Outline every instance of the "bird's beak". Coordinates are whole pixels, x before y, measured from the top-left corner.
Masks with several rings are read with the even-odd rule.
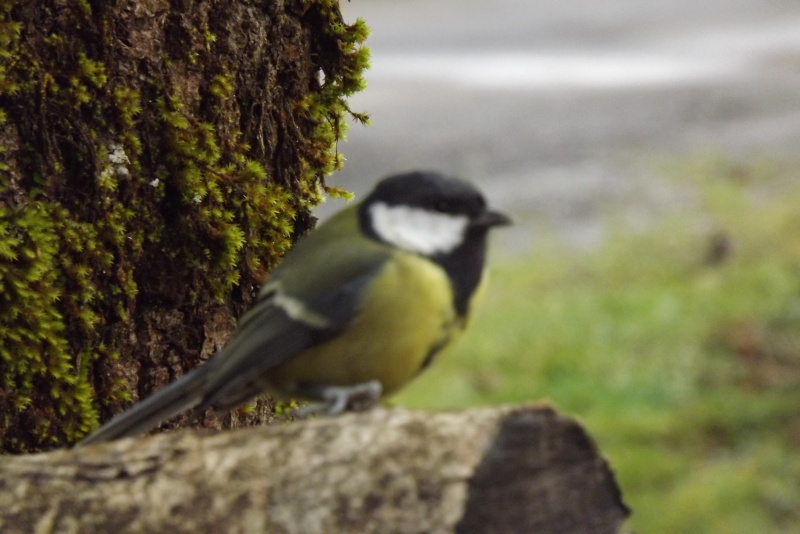
[[[505,214],[500,212],[488,210],[472,221],[471,220],[470,227],[487,228],[498,226],[505,226],[513,224],[513,222],[511,218]]]

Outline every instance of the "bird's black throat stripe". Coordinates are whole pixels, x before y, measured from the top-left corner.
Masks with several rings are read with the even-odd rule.
[[[486,247],[487,229],[473,229],[468,231],[463,243],[450,253],[435,256],[431,258],[444,268],[452,285],[454,306],[460,317],[466,317],[469,311],[469,306],[472,296],[480,283],[483,272],[486,253]]]

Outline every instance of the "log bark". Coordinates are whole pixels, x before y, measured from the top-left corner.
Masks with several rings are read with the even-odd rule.
[[[311,533],[320,532],[607,533],[617,533],[628,512],[611,470],[584,429],[578,423],[542,405],[437,413],[414,412],[398,409],[379,409],[366,413],[217,433],[184,431],[52,453],[0,458],[0,532],[264,532]]]

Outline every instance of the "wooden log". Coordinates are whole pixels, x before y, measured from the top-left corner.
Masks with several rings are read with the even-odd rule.
[[[378,409],[364,413],[218,433],[184,431],[42,454],[0,458],[0,532],[178,532],[385,533],[390,532],[537,533],[617,533],[628,512],[611,470],[582,426],[543,405],[432,413],[397,409]]]

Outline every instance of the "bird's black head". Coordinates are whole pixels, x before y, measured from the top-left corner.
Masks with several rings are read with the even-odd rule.
[[[391,206],[403,205],[441,213],[462,214],[473,218],[486,210],[486,202],[482,194],[471,183],[432,172],[411,172],[391,176],[382,180],[364,202],[383,202]]]
[[[485,233],[490,227],[510,224],[510,219],[501,213],[488,210],[485,199],[479,190],[468,182],[433,172],[411,172],[391,176],[382,180],[360,206],[360,217],[363,230],[370,236],[406,250],[428,256],[447,254],[462,245],[469,236]]]

